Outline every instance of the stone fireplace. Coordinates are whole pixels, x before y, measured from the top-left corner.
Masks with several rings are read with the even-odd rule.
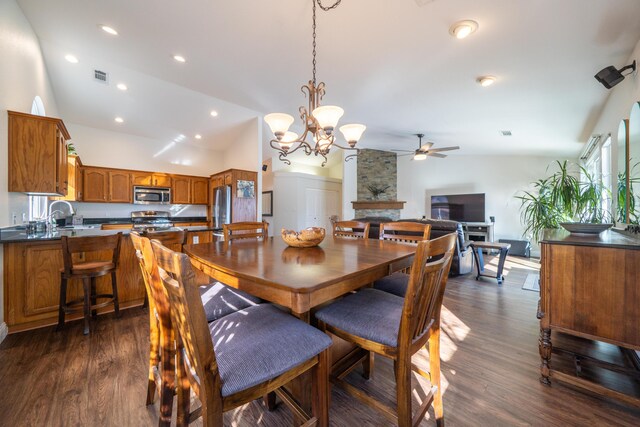
[[[362,149],[358,155],[357,172],[357,201],[352,202],[356,218],[371,216],[380,216],[389,217],[395,220],[400,219],[400,214],[405,202],[397,201],[397,155],[392,152],[368,149]],[[376,200],[369,188],[371,186],[382,188],[388,187]]]

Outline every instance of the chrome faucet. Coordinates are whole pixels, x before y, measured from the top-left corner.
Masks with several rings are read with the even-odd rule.
[[[48,214],[46,218],[48,230],[56,230],[56,222],[53,217],[54,214],[58,213],[62,214],[63,212],[60,210],[52,210],[53,206],[59,203],[64,204],[68,206],[70,215],[74,215],[75,211],[72,205],[68,201],[62,200],[55,200],[49,205]]]

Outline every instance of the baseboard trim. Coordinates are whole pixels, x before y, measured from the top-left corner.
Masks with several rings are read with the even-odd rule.
[[[4,322],[3,321],[0,325],[0,342],[1,344],[6,337],[7,337],[8,333],[8,327],[6,323]]]

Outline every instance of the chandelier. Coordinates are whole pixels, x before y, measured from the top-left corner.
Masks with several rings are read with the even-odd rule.
[[[320,0],[313,0],[313,17],[312,22],[313,36],[312,65],[313,70],[312,79],[305,85],[300,88],[308,99],[308,109],[302,105],[299,109],[300,117],[304,125],[304,131],[301,136],[288,130],[294,121],[294,117],[285,113],[275,113],[267,114],[264,118],[276,138],[270,141],[271,147],[279,152],[279,159],[287,164],[292,164],[286,156],[301,149],[308,155],[320,156],[324,159],[321,166],[325,166],[330,149],[334,147],[346,150],[353,150],[357,152],[346,157],[347,161],[356,156],[358,149],[355,147],[367,126],[360,124],[349,124],[339,127],[349,147],[337,145],[335,130],[344,111],[341,107],[329,105],[321,106],[320,102],[325,94],[325,82],[317,83],[316,76],[316,3],[325,11],[335,9],[342,1],[338,0],[331,6],[323,6]],[[314,141],[311,143],[306,140],[310,137]]]

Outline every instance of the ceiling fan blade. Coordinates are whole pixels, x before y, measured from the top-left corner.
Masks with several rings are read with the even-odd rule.
[[[424,152],[425,151],[429,151],[429,150],[433,145],[435,143],[431,142],[428,142],[424,144],[419,148],[419,150]]]
[[[430,152],[426,154],[428,155],[426,156],[442,158],[446,158],[447,156],[447,155],[435,153],[434,152]]]
[[[429,152],[435,152],[448,151],[457,150],[461,148],[458,146],[453,146],[451,147],[447,147],[437,148],[429,150]]]

